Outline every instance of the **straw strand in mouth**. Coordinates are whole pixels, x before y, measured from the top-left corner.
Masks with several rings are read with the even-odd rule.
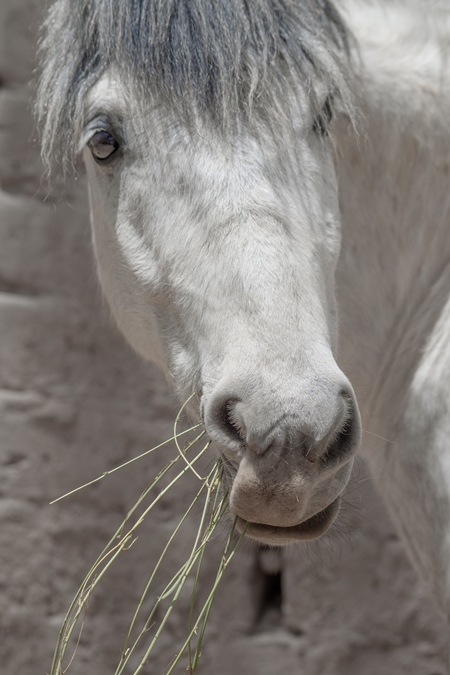
[[[228,495],[222,488],[223,466],[221,460],[217,459],[207,476],[201,476],[194,466],[206,453],[210,445],[209,439],[197,450],[206,433],[203,429],[182,449],[179,442],[180,437],[198,430],[203,424],[196,424],[186,431],[178,432],[178,426],[182,412],[190,399],[182,406],[175,420],[173,437],[78,488],[57,499],[53,503],[99,481],[112,473],[149,454],[173,441],[178,452],[156,476],[138,498],[112,537],[93,564],[76,594],[64,619],[57,641],[50,675],[64,675],[74,659],[85,621],[87,608],[92,593],[120,554],[130,549],[137,539],[136,531],[159,501],[189,472],[193,473],[201,483],[199,489],[170,535],[146,582],[130,623],[115,675],[124,675],[126,669],[131,666],[132,657],[138,658],[138,662],[128,672],[138,675],[150,661],[156,643],[167,625],[170,615],[182,592],[188,578],[194,576],[190,601],[187,637],[165,671],[169,675],[187,652],[188,672],[192,675],[197,672],[206,627],[216,591],[225,571],[235,554],[245,534],[236,537],[234,522],[228,534],[212,586],[202,607],[195,616],[195,602],[201,576],[205,551],[228,507]],[[195,507],[201,503],[201,515],[189,555],[156,598],[150,610],[144,610],[144,606],[155,584],[156,576],[177,536]],[[158,484],[181,459],[186,465],[152,498],[151,493]],[[74,630],[80,622],[81,626],[73,654],[64,670],[63,665]],[[146,648],[140,647],[143,640],[152,627],[156,627],[155,633]],[[161,619],[155,620],[158,612],[166,600],[168,605]],[[129,527],[129,521],[135,513],[138,519]],[[198,452],[192,457],[185,456],[194,449]],[[198,635],[196,646],[191,645],[195,635]],[[138,650],[143,652],[142,656],[137,656]],[[136,513],[141,506],[142,513]]]

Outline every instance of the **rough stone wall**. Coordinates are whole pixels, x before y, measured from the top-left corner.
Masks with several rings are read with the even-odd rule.
[[[42,675],[50,669],[51,656],[62,618],[86,571],[148,480],[166,462],[163,453],[51,507],[48,501],[142,451],[169,436],[177,406],[160,375],[133,355],[108,320],[97,286],[91,253],[83,177],[65,191],[56,183],[48,196],[41,184],[42,169],[36,148],[29,142],[32,135],[29,82],[34,64],[36,28],[45,2],[36,0],[1,0],[2,21],[0,79],[0,511],[0,671],[6,675]],[[355,480],[336,535],[321,543],[283,552],[280,575],[270,575],[272,561],[250,545],[245,545],[223,582],[211,617],[199,673],[219,675],[401,675],[445,675],[446,632],[428,596],[417,579],[363,468]],[[108,675],[114,672],[128,619],[157,552],[156,542],[172,528],[196,484],[192,476],[160,507],[135,547],[117,563],[89,608],[88,617],[76,658],[69,671],[73,675]],[[184,635],[186,606],[173,612],[169,631],[145,673],[161,675],[175,639]],[[178,548],[167,564],[174,567],[184,553]],[[185,663],[176,672],[185,672]]]

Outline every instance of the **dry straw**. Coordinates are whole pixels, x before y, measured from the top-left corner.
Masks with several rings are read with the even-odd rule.
[[[188,579],[192,579],[189,618],[185,639],[165,670],[163,675],[170,675],[183,657],[187,659],[187,672],[193,675],[197,673],[204,634],[216,591],[245,534],[236,535],[234,520],[229,530],[210,590],[201,608],[196,610],[196,598],[200,580],[205,551],[228,507],[228,494],[221,488],[223,469],[221,461],[217,460],[207,475],[203,477],[196,469],[197,462],[206,454],[210,444],[200,423],[185,431],[178,431],[178,425],[187,401],[180,410],[175,421],[173,436],[166,441],[57,499],[53,503],[107,476],[171,443],[175,444],[178,453],[157,475],[136,501],[119,527],[91,567],[71,603],[60,630],[54,654],[50,675],[62,675],[67,672],[75,657],[83,628],[88,604],[95,589],[109,569],[121,554],[130,549],[137,539],[136,531],[158,503],[189,472],[193,472],[200,484],[200,488],[171,534],[151,572],[128,629],[115,675],[137,675],[144,672],[156,672],[151,666],[153,648],[167,626],[169,617]],[[155,592],[156,578],[169,550],[187,519],[193,510],[201,514],[190,552],[187,558],[162,590]],[[180,462],[184,465],[165,487],[156,491],[156,486]],[[183,437],[188,437],[194,432],[198,434],[182,448],[179,441]],[[156,599],[149,610],[146,601],[150,596]],[[72,656],[68,655],[68,646],[72,645]]]

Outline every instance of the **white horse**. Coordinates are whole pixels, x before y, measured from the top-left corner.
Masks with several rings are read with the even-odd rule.
[[[230,508],[249,537],[272,546],[318,538],[334,524],[359,445],[367,452],[376,480],[415,565],[432,590],[442,611],[450,619],[450,12],[447,2],[408,0],[129,0],[57,0],[50,12],[43,44],[43,69],[37,106],[43,127],[44,157],[48,160],[58,138],[63,147],[63,162],[81,149],[88,176],[94,244],[100,279],[118,324],[136,351],[158,363],[183,400],[196,393],[190,404],[192,415],[200,415],[224,462],[230,489]],[[362,411],[363,443],[357,399]]]

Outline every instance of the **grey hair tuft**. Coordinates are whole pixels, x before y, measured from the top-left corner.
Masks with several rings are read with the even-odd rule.
[[[239,116],[251,120],[255,110],[265,111],[266,118],[282,115],[286,91],[300,81],[310,97],[312,106],[316,106],[314,82],[318,80],[324,83],[350,114],[352,109],[348,83],[349,34],[331,0],[56,0],[50,9],[44,26],[40,49],[41,72],[35,107],[42,137],[43,159],[49,165],[52,154],[57,153],[64,165],[75,157],[82,122],[85,94],[106,69],[113,66],[144,93],[154,91],[187,120],[199,115],[226,130]]]

